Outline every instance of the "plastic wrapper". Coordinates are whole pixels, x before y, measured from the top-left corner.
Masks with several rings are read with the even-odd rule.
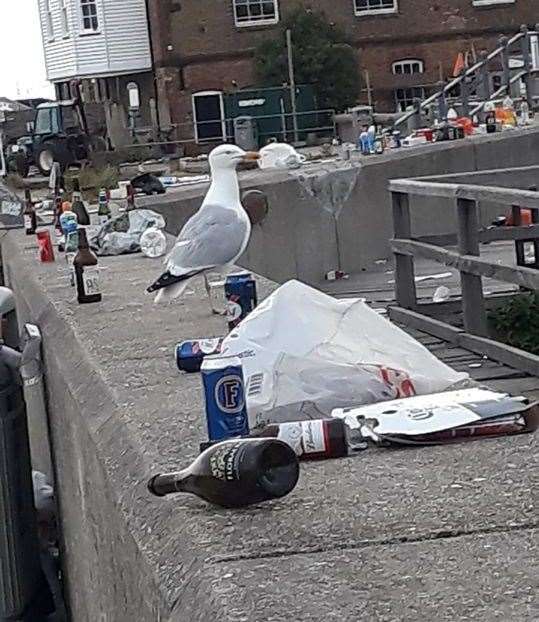
[[[458,373],[443,363],[409,335],[373,310],[362,300],[337,300],[297,281],[290,281],[278,289],[248,316],[224,341],[222,355],[236,355],[241,358],[247,385],[247,402],[251,425],[328,416],[334,408],[343,408],[411,396],[444,391],[468,379],[468,374]]]
[[[90,244],[95,253],[100,256],[115,255],[135,253],[141,250],[140,242],[142,234],[151,227],[161,229],[165,228],[165,221],[161,215],[150,210],[142,209],[135,209],[121,214],[99,227],[88,227],[88,235]]]

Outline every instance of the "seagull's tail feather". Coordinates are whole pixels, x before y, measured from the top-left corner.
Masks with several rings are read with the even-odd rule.
[[[181,296],[186,288],[188,284],[188,279],[180,282],[175,283],[165,288],[159,289],[154,301],[157,304],[161,304],[169,302]]]

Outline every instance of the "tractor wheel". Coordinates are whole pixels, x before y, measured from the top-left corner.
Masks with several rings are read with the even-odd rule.
[[[45,142],[37,148],[35,156],[36,163],[41,173],[46,176],[50,175],[52,166],[55,161],[59,163],[62,171],[74,160],[73,156],[65,146],[60,144],[55,144],[51,142]]]
[[[49,176],[54,162],[55,161],[54,152],[51,146],[45,144],[38,148],[35,158],[36,163],[41,174],[45,176]]]

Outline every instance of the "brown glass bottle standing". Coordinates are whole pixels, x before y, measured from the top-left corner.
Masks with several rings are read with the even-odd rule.
[[[78,251],[74,258],[73,262],[77,292],[77,299],[80,304],[85,304],[99,302],[102,300],[102,296],[99,285],[99,278],[97,265],[98,261],[94,253],[90,250],[87,238],[86,229],[79,227],[78,231],[79,239]]]
[[[71,210],[77,215],[78,223],[83,226],[87,226],[90,225],[90,218],[82,199],[82,194],[80,190],[80,184],[78,178],[74,178],[73,181],[72,204]]]
[[[33,204],[30,190],[27,188],[25,191],[25,209],[23,214],[25,230],[27,235],[35,234],[37,227],[37,218],[34,206]]]
[[[57,235],[61,236],[63,232],[62,231],[60,218],[63,212],[62,211],[63,198],[61,192],[59,192],[56,197],[55,200],[54,223],[55,230]]]
[[[301,460],[311,460],[335,458],[346,456],[348,452],[348,448],[345,423],[340,419],[313,420],[300,421],[277,424],[270,424],[258,431],[253,432],[251,436],[260,437],[274,437],[290,445]]]

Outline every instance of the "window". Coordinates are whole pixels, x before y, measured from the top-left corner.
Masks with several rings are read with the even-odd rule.
[[[97,0],[80,0],[81,9],[82,17],[82,28],[83,32],[89,33],[93,32],[97,32],[99,28],[99,24],[97,8]]]
[[[47,37],[49,40],[54,38],[54,34],[53,17],[50,2],[50,0],[45,0],[45,8],[46,16],[45,14],[47,33]]]
[[[279,22],[278,0],[233,0],[235,23],[238,26],[262,25],[273,24]]]
[[[423,61],[414,59],[407,59],[403,60],[400,60],[393,63],[392,68],[393,74],[397,75],[401,75],[422,74],[424,71],[424,65]]]
[[[69,22],[68,13],[67,0],[60,0],[61,13],[62,27],[64,36],[69,34]]]
[[[414,104],[414,100],[418,98],[423,100],[425,96],[425,92],[423,87],[412,87],[414,88],[398,89],[395,90],[395,99],[396,103],[397,111],[406,111],[406,109]]]
[[[359,16],[371,14],[396,13],[397,9],[397,0],[354,0],[355,14]]]

